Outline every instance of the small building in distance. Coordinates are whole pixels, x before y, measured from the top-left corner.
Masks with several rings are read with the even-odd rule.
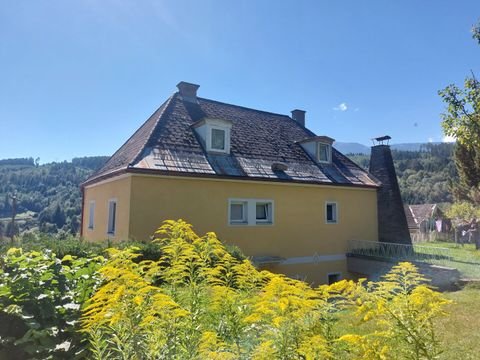
[[[424,241],[439,239],[443,239],[447,240],[451,237],[452,223],[450,219],[449,220],[437,204],[420,204],[418,205],[404,205],[409,230],[413,242]]]

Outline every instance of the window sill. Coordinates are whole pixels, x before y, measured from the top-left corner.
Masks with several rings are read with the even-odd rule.
[[[246,222],[229,222],[229,225],[232,226],[248,226],[248,223]]]

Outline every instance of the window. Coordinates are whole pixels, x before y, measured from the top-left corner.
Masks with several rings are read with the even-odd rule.
[[[230,223],[247,223],[247,203],[245,202],[238,202],[232,201],[230,204]]]
[[[341,280],[341,273],[329,273],[328,276],[328,284],[330,285]]]
[[[328,224],[335,224],[338,222],[337,205],[335,202],[327,202],[326,205],[326,210],[325,208],[326,213],[325,216],[327,225]]]
[[[273,200],[249,199],[229,199],[229,225],[243,225],[252,226],[266,224],[264,225],[269,225],[273,224]]]
[[[207,152],[221,153],[230,154],[231,136],[231,130],[233,125],[232,121],[224,119],[211,119],[205,118],[192,125],[194,131]]]
[[[110,234],[115,234],[116,222],[116,209],[117,205],[115,200],[111,200],[109,201],[108,214],[108,222],[107,233]]]
[[[256,222],[259,223],[271,223],[271,211],[272,203],[268,202],[264,203],[260,202],[256,202]]]
[[[328,144],[323,143],[319,142],[318,144],[317,142],[317,158],[319,162],[330,162],[331,154],[331,146]]]
[[[94,218],[95,206],[95,202],[93,201],[92,200],[89,204],[89,216],[88,227],[89,229],[93,229],[94,227]]]
[[[223,129],[216,128],[212,128],[211,131],[211,149],[214,150],[225,151],[225,150],[226,140],[225,142],[226,131]]]

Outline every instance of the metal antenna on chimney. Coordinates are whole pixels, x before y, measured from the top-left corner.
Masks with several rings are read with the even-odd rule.
[[[383,136],[374,138],[371,139],[374,146],[381,145],[389,145],[389,140],[391,140],[391,137],[387,135]]]

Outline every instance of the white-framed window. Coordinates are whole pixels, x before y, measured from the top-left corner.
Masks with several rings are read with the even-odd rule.
[[[249,204],[245,201],[232,201],[230,202],[229,211],[229,215],[230,223],[233,224],[247,224],[248,220],[247,211],[247,204]]]
[[[329,285],[330,285],[341,280],[342,278],[342,274],[340,272],[337,272],[333,273],[328,273],[327,276],[327,280]]]
[[[207,151],[215,152],[228,153],[230,152],[230,128],[216,125],[212,125],[208,124],[207,127],[207,135],[206,139]]]
[[[256,220],[257,224],[260,223],[272,223],[272,202],[256,202]]]
[[[95,209],[95,201],[90,201],[89,206],[89,210],[88,225],[88,229],[94,229],[94,225]]]
[[[206,118],[192,125],[202,144],[205,148],[207,152],[221,153],[230,154],[230,143],[231,129],[233,125],[232,121],[223,119],[212,119]]]
[[[325,205],[325,220],[327,224],[334,224],[338,223],[338,207],[336,202],[326,202]]]
[[[108,215],[107,232],[108,234],[113,235],[115,234],[116,226],[116,218],[117,206],[117,202],[115,199],[111,199],[108,203]]]
[[[262,225],[272,225],[274,218],[274,204],[273,200],[259,199],[229,199],[228,222],[231,225],[245,225],[249,226]]]
[[[322,163],[330,163],[331,161],[331,154],[332,150],[331,149],[331,145],[326,143],[318,142],[317,145],[317,160]]]
[[[211,130],[211,142],[210,146],[212,150],[219,151],[225,151],[226,147],[226,129],[224,129],[216,127],[211,127],[210,132]]]

